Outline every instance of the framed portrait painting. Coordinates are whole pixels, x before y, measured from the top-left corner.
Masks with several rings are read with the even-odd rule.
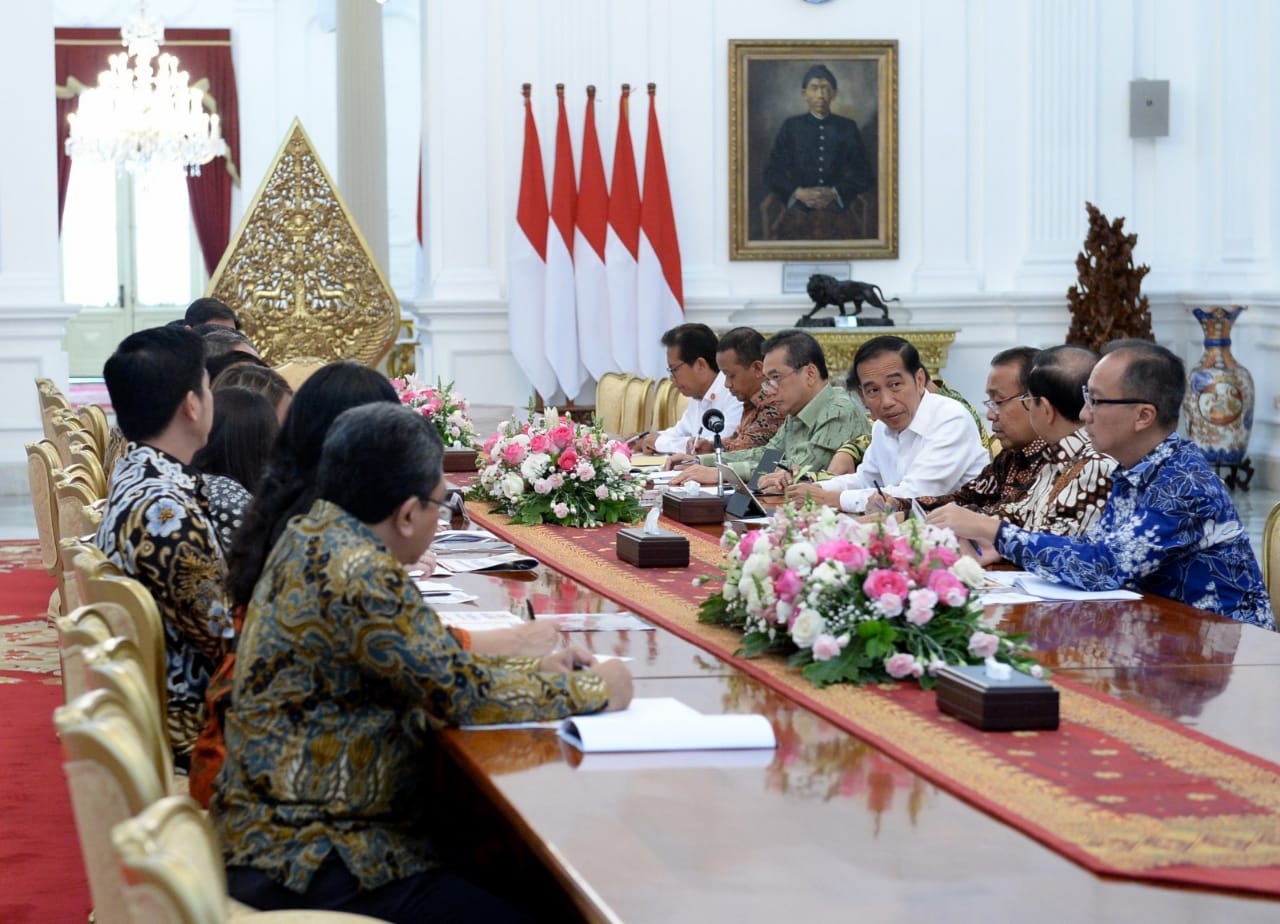
[[[896,258],[898,254],[897,135],[897,41],[775,41],[731,40],[729,51],[730,123],[730,258],[736,260],[835,260]]]

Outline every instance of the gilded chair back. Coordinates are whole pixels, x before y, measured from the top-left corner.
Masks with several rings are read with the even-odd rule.
[[[652,396],[655,390],[654,378],[634,376],[627,383],[624,395],[622,419],[619,433],[626,434],[634,433],[646,428],[652,414],[653,400]]]
[[[54,412],[52,419],[53,433],[53,441],[57,449],[63,467],[73,464],[72,451],[76,444],[84,444],[92,446],[93,436],[84,426],[79,416],[71,408]]]
[[[44,437],[52,440],[54,436],[53,427],[53,414],[58,411],[71,409],[69,401],[55,383],[50,379],[38,376],[35,381],[37,387],[38,399],[41,415]]]
[[[251,922],[260,918],[273,924],[358,924],[375,920],[362,915],[309,910],[233,913],[227,895],[224,860],[210,823],[193,800],[184,796],[170,796],[153,803],[135,817],[117,824],[111,834],[114,853],[121,871],[126,901],[134,920],[157,924],[223,924],[229,920]]]
[[[1262,565],[1264,580],[1271,600],[1273,611],[1280,612],[1280,503],[1277,503],[1270,511],[1265,521],[1262,538]]]
[[[628,380],[632,377],[627,373],[608,372],[601,377],[596,386],[595,403],[595,416],[607,433],[623,436],[628,436],[636,431],[623,431],[622,424],[624,402]]]
[[[127,706],[114,693],[98,688],[55,710],[54,719],[64,756],[64,767],[97,922],[101,924],[128,924],[135,921],[126,907],[123,878],[113,856],[110,833],[114,826],[134,816],[166,794]]]
[[[121,607],[128,616],[128,625],[119,627],[118,634],[133,641],[139,651],[143,666],[150,681],[161,715],[165,713],[167,698],[165,680],[164,639],[162,623],[157,606],[149,591],[139,582],[122,574],[95,546],[84,542],[68,553],[77,594],[82,603],[95,604],[111,603]]]
[[[99,453],[100,458],[104,457],[109,444],[111,427],[107,415],[101,406],[94,404],[87,404],[78,408],[77,413],[84,427],[92,436]]]
[[[94,607],[77,607],[65,616],[56,617],[53,622],[58,631],[58,653],[63,665],[63,701],[70,703],[92,689],[88,680],[88,669],[84,663],[84,651],[121,635],[115,628],[127,619],[123,609],[113,604],[101,604]]]
[[[150,678],[144,667],[138,647],[129,638],[117,637],[82,650],[80,654],[90,689],[107,689],[120,698],[130,713],[142,737],[157,774],[167,792],[171,790],[173,777],[173,756],[165,727],[164,715],[152,688]]]
[[[663,430],[671,425],[667,421],[667,408],[671,393],[676,391],[673,380],[669,377],[662,377],[656,382],[653,412],[649,420],[648,426],[650,430],[655,432]]]
[[[669,422],[666,426],[673,426],[681,418],[689,404],[690,399],[685,395],[681,393],[677,390],[673,389],[668,398],[668,404],[665,416]]]
[[[41,565],[55,580],[57,586],[50,598],[47,610],[55,615],[64,613],[66,600],[64,568],[60,545],[59,517],[54,477],[61,467],[55,445],[46,438],[26,445],[28,480],[41,553]]]
[[[100,525],[106,498],[100,495],[82,478],[73,470],[65,470],[55,475],[55,494],[58,512],[58,531],[63,543],[72,538],[91,540]]]

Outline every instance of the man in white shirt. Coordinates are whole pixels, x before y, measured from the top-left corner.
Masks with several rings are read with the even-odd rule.
[[[856,353],[853,365],[862,399],[874,420],[872,440],[856,472],[817,483],[792,485],[787,492],[789,499],[800,500],[807,496],[850,513],[897,509],[916,496],[944,496],[977,476],[989,460],[989,453],[983,447],[970,415],[959,402],[927,391],[925,371],[915,346],[897,336],[880,336],[867,341]]]
[[[686,323],[665,331],[661,341],[667,352],[667,370],[679,392],[691,399],[686,411],[675,425],[657,433],[643,435],[633,443],[633,450],[644,453],[693,453],[699,439],[711,437],[702,424],[704,414],[713,407],[724,414],[724,435],[732,434],[738,426],[743,410],[741,402],[730,392],[718,367],[716,357],[718,338],[712,329],[704,324]]]

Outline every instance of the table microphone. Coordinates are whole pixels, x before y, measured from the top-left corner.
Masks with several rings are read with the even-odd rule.
[[[722,462],[723,449],[721,435],[725,427],[726,420],[723,412],[715,408],[709,408],[702,417],[702,427],[713,434],[713,446],[717,465],[718,487],[718,496],[723,497],[724,493],[723,473],[718,469]]]

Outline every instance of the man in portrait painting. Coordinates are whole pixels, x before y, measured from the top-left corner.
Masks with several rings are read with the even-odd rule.
[[[866,236],[853,207],[859,194],[875,187],[875,176],[856,122],[830,111],[838,89],[836,78],[825,65],[815,64],[806,71],[800,89],[809,112],[786,119],[775,139],[764,168],[764,184],[784,209],[773,225],[770,237],[781,240],[850,240]]]

